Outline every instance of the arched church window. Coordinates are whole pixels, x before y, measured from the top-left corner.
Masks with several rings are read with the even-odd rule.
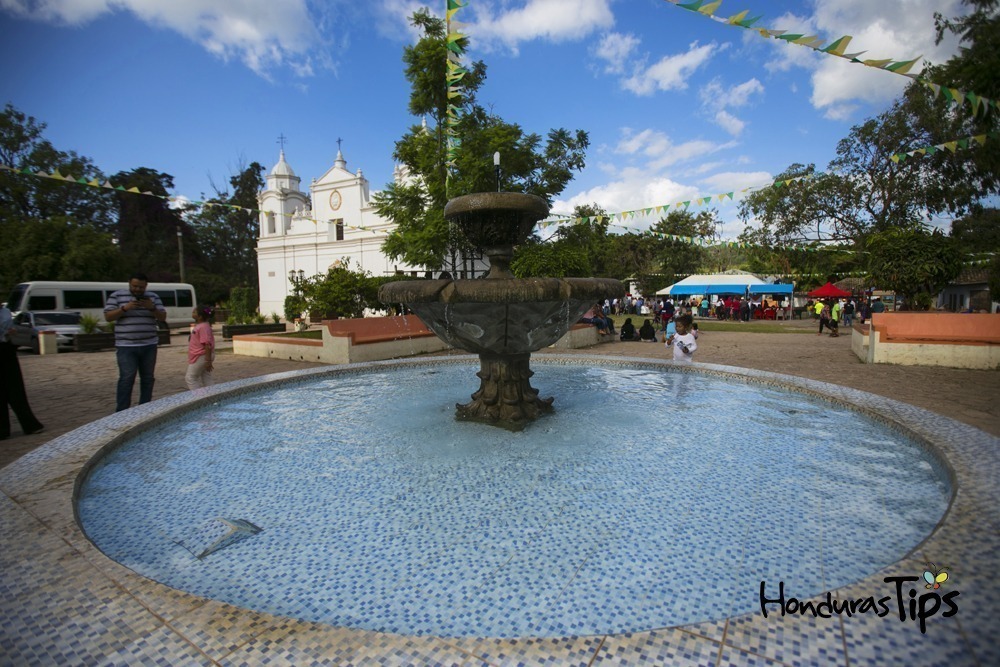
[[[272,235],[276,233],[275,224],[275,214],[272,212],[267,212],[266,216],[267,226],[266,224],[267,234]]]
[[[336,241],[344,241],[344,223],[343,219],[336,219],[335,222],[335,237]]]

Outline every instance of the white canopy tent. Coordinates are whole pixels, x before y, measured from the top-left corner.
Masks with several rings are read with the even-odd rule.
[[[750,273],[738,273],[736,274],[699,274],[691,275],[672,285],[657,291],[656,295],[694,295],[717,294],[745,294],[749,287],[763,286],[769,284]],[[773,285],[777,288],[781,286]]]

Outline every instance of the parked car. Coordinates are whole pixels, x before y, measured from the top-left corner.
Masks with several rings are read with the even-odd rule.
[[[81,316],[80,312],[34,311],[25,311],[16,315],[8,335],[10,342],[17,347],[30,347],[35,353],[39,353],[39,333],[43,331],[55,331],[58,348],[73,348],[75,335],[81,333]]]

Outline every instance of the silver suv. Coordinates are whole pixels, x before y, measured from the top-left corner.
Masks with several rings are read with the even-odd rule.
[[[18,347],[29,347],[37,354],[39,350],[39,333],[43,331],[55,331],[57,343],[58,348],[73,348],[75,335],[81,332],[80,320],[82,315],[78,312],[54,311],[24,311],[15,316],[8,334],[9,341]]]

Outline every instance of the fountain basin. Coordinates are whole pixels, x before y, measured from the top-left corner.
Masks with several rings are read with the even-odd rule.
[[[442,418],[471,359],[396,363],[301,374],[318,378],[214,401],[129,436],[108,455],[94,461],[79,490],[78,513],[85,532],[105,553],[149,578],[247,608],[335,625],[403,633],[451,636],[557,636],[628,632],[752,613],[760,580],[785,582],[785,592],[800,599],[859,580],[908,554],[937,524],[953,494],[948,465],[928,446],[840,404],[776,387],[731,380],[738,376],[678,369],[667,363],[628,363],[575,359],[537,365],[546,384],[559,380],[565,411],[516,435]],[[215,516],[248,520],[263,531],[199,560],[176,543]],[[691,436],[683,426],[696,409],[718,415],[718,428]],[[387,420],[374,412],[400,391],[407,395]],[[306,396],[338,409],[334,418],[302,403]],[[853,424],[850,438],[836,438],[844,421]]]

